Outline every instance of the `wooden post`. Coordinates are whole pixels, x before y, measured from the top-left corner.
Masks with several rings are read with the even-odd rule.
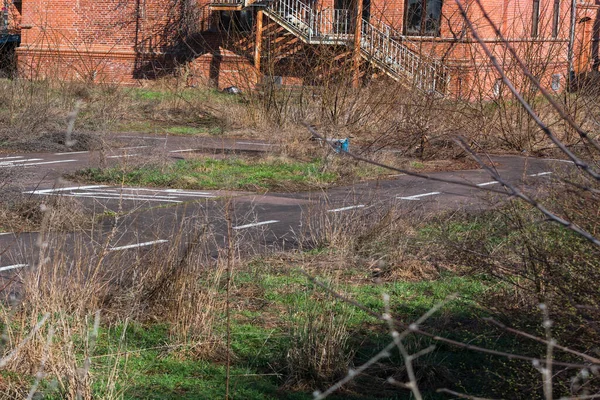
[[[360,43],[361,43],[362,26],[363,0],[356,0],[356,15],[355,22],[354,43],[353,66],[354,70],[353,73],[352,88],[359,88],[360,84],[360,75],[361,53]]]
[[[258,10],[256,17],[256,35],[255,42],[254,65],[256,69],[260,74],[261,60],[262,35],[263,33],[263,10]]]

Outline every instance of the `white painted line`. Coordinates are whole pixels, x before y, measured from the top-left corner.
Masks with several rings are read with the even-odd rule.
[[[178,197],[174,196],[149,195],[142,195],[125,193],[113,192],[73,192],[70,194],[79,195],[85,195],[94,196],[98,195],[109,196],[113,196],[117,198],[121,196],[134,197],[147,198],[170,199],[175,199]]]
[[[91,198],[98,199],[123,200],[149,201],[165,202],[178,203],[182,203],[182,201],[176,200],[161,199],[153,198],[136,197],[116,196],[99,196],[94,193],[93,195],[79,195],[75,193],[71,193],[64,196],[71,197]]]
[[[21,159],[24,157],[22,156],[12,156],[8,157],[0,157],[0,160],[4,160],[17,159]]]
[[[240,142],[235,142],[235,144],[244,145],[248,145],[265,146],[273,146],[273,144],[267,143],[258,143],[248,142],[244,142],[238,141]]]
[[[136,191],[146,191],[158,193],[166,193],[176,195],[179,197],[189,196],[190,197],[200,197],[207,198],[205,197],[212,198],[216,196],[206,192],[194,192],[186,191],[178,189],[159,189],[137,188],[123,188],[123,190]]]
[[[20,165],[16,163],[21,163],[37,161],[43,161],[43,159],[35,158],[31,159],[23,159],[8,161],[4,161],[0,162],[0,165]]]
[[[562,162],[567,163],[574,164],[574,162],[569,160],[559,159],[545,159],[545,161],[551,161]]]
[[[44,194],[63,191],[82,190],[101,188],[108,187],[105,185],[93,185],[89,186],[68,187],[62,188],[44,189],[40,190],[28,191],[22,192],[25,194]]]
[[[0,232],[0,236],[4,235],[8,235],[13,233],[11,232]]]
[[[53,161],[45,162],[31,163],[11,164],[5,165],[1,163],[0,162],[0,167],[6,168],[7,167],[23,167],[41,165],[54,164],[61,163],[74,162],[78,160],[62,160],[60,161]]]
[[[397,197],[397,199],[406,200],[418,200],[423,197],[431,196],[441,194],[441,192],[429,192],[431,193],[427,193],[416,195],[404,197]]]
[[[181,150],[176,150],[168,151],[171,153],[189,152],[198,151],[195,149],[183,149]]]
[[[125,155],[120,155],[108,156],[105,158],[116,158],[131,157],[139,155],[137,154],[123,154]]]
[[[165,189],[164,192],[171,193],[183,194],[198,195],[209,195],[212,193],[205,192],[201,192],[187,191],[179,189]]]
[[[359,205],[351,206],[340,208],[327,210],[327,212],[339,212],[344,211],[361,208],[365,207],[365,205],[361,205],[363,204]]]
[[[7,266],[3,267],[0,267],[0,272],[4,272],[5,271],[19,268],[23,268],[29,266],[28,264],[16,264],[14,265]]]
[[[54,153],[54,155],[64,155],[81,154],[85,154],[90,152],[88,151],[77,151],[75,152],[70,152]]]
[[[548,175],[552,174],[552,172],[542,172],[540,173],[533,174],[527,175],[531,177],[536,177]]]
[[[23,166],[33,166],[40,165],[55,164],[60,163],[75,162],[78,160],[71,159],[70,160],[52,161],[46,162],[32,163],[20,164]]]
[[[115,251],[128,249],[141,247],[156,244],[168,242],[168,240],[157,240],[155,241],[145,242],[137,244],[122,246],[117,247],[113,247],[109,249],[111,251]]]
[[[480,187],[487,186],[496,184],[500,184],[499,183],[498,181],[489,181],[491,182],[486,182],[478,184],[476,185]]]
[[[244,229],[247,228],[259,226],[276,223],[280,221],[276,220],[268,220],[270,221],[265,221],[256,223],[248,224],[240,226],[233,227],[234,230]]]

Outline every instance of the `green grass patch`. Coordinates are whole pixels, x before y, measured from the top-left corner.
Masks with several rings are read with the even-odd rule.
[[[76,177],[87,181],[117,184],[167,187],[187,189],[209,189],[254,190],[280,189],[299,190],[320,187],[335,183],[337,176],[331,173],[321,172],[321,165],[319,161],[307,162],[297,162],[278,159],[270,160],[256,160],[234,159],[217,160],[209,158],[202,158],[190,160],[180,160],[175,163],[163,166],[122,167],[114,167],[105,169],[95,168],[86,169],[76,173]]]

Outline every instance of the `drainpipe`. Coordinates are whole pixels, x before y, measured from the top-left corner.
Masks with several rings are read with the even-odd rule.
[[[571,8],[570,23],[570,29],[568,47],[568,82],[568,89],[571,90],[574,83],[575,78],[574,63],[574,48],[575,36],[576,16],[576,12],[577,0],[572,0]]]

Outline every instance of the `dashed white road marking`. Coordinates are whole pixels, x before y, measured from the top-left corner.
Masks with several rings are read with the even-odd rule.
[[[13,233],[11,232],[0,232],[0,236],[4,235],[8,235]]]
[[[0,160],[8,160],[21,159],[25,157],[21,156],[11,156],[9,157],[0,157]]]
[[[574,162],[570,160],[558,159],[545,159],[545,161],[553,161],[567,163],[574,164]]]
[[[355,209],[362,208],[366,206],[362,204],[360,205],[350,206],[334,209],[327,210],[327,212],[340,212]]]
[[[116,158],[131,157],[139,155],[137,154],[124,154],[122,155],[118,155],[108,156],[105,158]]]
[[[172,153],[176,153],[187,152],[192,152],[197,150],[195,149],[181,149],[179,150],[172,150],[168,152]]]
[[[103,188],[108,187],[105,185],[92,185],[88,186],[69,187],[59,188],[47,189],[28,191],[22,192],[25,194],[45,194],[64,191],[81,190],[94,189],[99,188]]]
[[[266,221],[249,224],[233,227],[234,230],[244,229],[247,228],[259,226],[276,223],[280,221],[278,220],[270,220]]]
[[[548,175],[552,174],[552,172],[542,172],[540,173],[533,174],[527,175],[531,177],[536,177]]]
[[[88,151],[77,151],[75,152],[68,152],[54,153],[54,155],[65,155],[82,154],[86,154],[90,152]]]
[[[7,266],[3,267],[0,267],[0,272],[4,272],[5,271],[19,268],[23,268],[29,266],[29,264],[16,264],[14,265]]]
[[[404,200],[420,200],[420,198],[430,196],[441,194],[441,192],[428,192],[430,193],[426,193],[417,195],[402,197],[397,197],[397,199]]]
[[[16,165],[20,165],[20,163],[23,163],[37,161],[43,161],[43,159],[37,158],[32,158],[30,159],[22,159],[7,161],[0,161],[0,165],[10,165],[8,166]]]
[[[135,149],[146,148],[151,147],[147,145],[143,145],[141,146],[133,146],[120,148],[117,150],[122,150]]]
[[[179,200],[174,200],[157,198],[136,196],[126,196],[128,195],[120,196],[118,195],[114,196],[104,195],[100,195],[96,193],[84,195],[76,194],[66,194],[65,197],[74,197],[89,198],[98,199],[121,200],[126,200],[149,201],[163,202],[178,203],[183,203]]]
[[[42,162],[27,162],[19,160],[19,163],[7,163],[7,164],[0,162],[0,167],[4,168],[19,167],[35,166],[40,165],[54,164],[61,163],[74,162],[78,160],[76,160],[71,159],[71,160],[50,161]],[[43,159],[38,159],[41,160]]]
[[[501,183],[497,181],[488,181],[490,182],[486,182],[477,184],[477,186],[481,187],[488,186],[496,184],[497,184]]]
[[[121,196],[134,197],[142,198],[171,199],[176,199],[176,196],[172,196],[150,195],[140,195],[128,193],[110,192],[78,192],[76,193],[72,193],[70,194],[85,196],[94,196],[98,195],[111,196],[118,198]]]
[[[169,241],[167,240],[157,240],[153,241],[146,242],[130,245],[121,246],[117,247],[113,247],[108,250],[112,251],[116,251],[147,246],[155,244],[165,243]]]

